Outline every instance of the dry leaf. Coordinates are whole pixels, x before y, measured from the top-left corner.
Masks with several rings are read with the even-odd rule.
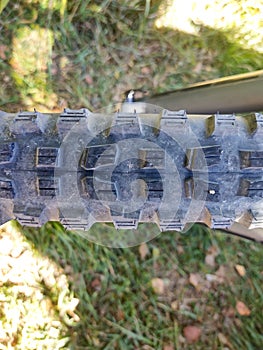
[[[184,249],[182,245],[177,245],[176,247],[178,254],[183,254],[184,253]]]
[[[228,345],[228,341],[224,334],[219,332],[218,334],[218,338],[221,343],[225,345]]]
[[[146,243],[142,243],[139,247],[139,252],[141,260],[144,260],[147,255],[149,252],[149,251],[148,247]]]
[[[93,83],[93,78],[88,74],[86,74],[85,79],[86,83],[90,85],[94,84]]]
[[[171,303],[171,307],[174,311],[177,310],[179,305],[177,300],[176,300]]]
[[[236,309],[238,313],[242,316],[249,316],[251,313],[250,309],[241,301],[238,301],[236,304]]]
[[[125,315],[123,311],[124,310],[118,309],[116,313],[116,317],[117,321],[120,321],[124,319],[125,317]]]
[[[205,263],[210,266],[213,267],[215,266],[215,255],[213,254],[209,254],[207,255],[206,255],[205,259]]]
[[[96,290],[99,291],[101,288],[101,280],[99,278],[95,278],[91,283],[91,287]]]
[[[212,274],[206,274],[206,280],[210,282],[214,282],[218,281],[218,277],[216,275]]]
[[[238,274],[242,277],[244,277],[246,274],[246,270],[244,266],[242,265],[237,264],[235,267],[236,270]]]
[[[158,278],[154,278],[151,280],[151,284],[153,289],[155,293],[160,295],[164,293],[164,281],[162,279]]]
[[[222,264],[215,273],[215,275],[216,275],[218,279],[216,280],[220,283],[223,283],[225,281],[226,275],[226,270],[224,266]]]
[[[168,345],[164,345],[163,350],[174,350],[174,346],[170,344],[166,344]]]
[[[216,274],[218,277],[225,278],[226,274],[226,270],[224,266],[222,265],[220,265],[220,266],[216,272]]]
[[[141,68],[141,73],[147,75],[151,73],[151,69],[148,67],[146,66]]]
[[[184,326],[183,332],[184,336],[187,340],[190,343],[197,342],[200,337],[201,333],[201,329],[199,327],[195,326],[186,326],[185,328]]]
[[[190,284],[191,284],[197,289],[201,288],[200,287],[200,283],[202,280],[201,276],[197,273],[191,273],[189,279]]]
[[[210,266],[213,267],[215,266],[215,258],[219,253],[218,248],[216,246],[213,246],[209,247],[207,254],[205,258],[205,263]]]

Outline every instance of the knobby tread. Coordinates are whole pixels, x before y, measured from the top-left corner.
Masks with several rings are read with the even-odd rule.
[[[87,229],[95,222],[113,222],[117,229],[134,229],[141,222],[156,222],[161,230],[182,230],[188,223],[183,219],[190,202],[205,198],[205,205],[197,220],[215,229],[225,229],[249,238],[263,241],[263,115],[259,113],[250,114],[246,116],[217,114],[213,115],[189,115],[184,111],[155,110],[136,112],[136,103],[133,111],[123,111],[108,115],[92,113],[86,109],[74,110],[66,109],[60,114],[43,114],[36,111],[13,114],[0,112],[0,225],[11,219],[17,219],[22,225],[39,227],[48,221],[59,221],[68,229]],[[57,195],[63,194],[63,186],[70,181],[66,176],[67,170],[64,163],[66,155],[61,153],[61,144],[72,128],[83,120],[87,121],[88,128],[94,136],[92,142],[85,146],[79,158],[76,177],[78,194],[84,201],[94,220],[90,222],[89,218],[79,217],[74,201],[71,208],[62,212],[57,202]],[[162,180],[171,167],[165,152],[173,152],[177,155],[172,157],[180,176],[181,202],[175,217],[171,220],[164,219],[157,210],[162,200],[164,186],[170,185]],[[150,139],[157,146],[145,147],[138,150],[137,159],[132,158],[127,162],[120,163],[120,155],[122,151],[121,141],[136,137]],[[128,201],[132,195],[130,185],[136,180],[138,197],[147,198],[147,205],[131,212],[120,209],[117,203]],[[173,137],[182,145],[176,151],[171,144],[169,137]],[[64,169],[58,182],[54,175],[57,168]],[[98,124],[103,125],[104,132],[97,133]],[[100,201],[110,203],[108,207]],[[192,139],[192,131],[196,136]],[[202,192],[206,187],[206,194]]]

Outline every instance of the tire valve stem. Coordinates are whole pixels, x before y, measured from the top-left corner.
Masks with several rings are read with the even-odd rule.
[[[128,102],[133,103],[135,98],[135,91],[133,90],[129,90],[131,91],[128,91],[126,99],[125,103],[126,102]]]

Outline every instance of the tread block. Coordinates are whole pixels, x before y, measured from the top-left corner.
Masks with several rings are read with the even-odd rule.
[[[219,202],[221,198],[220,199],[220,195],[219,188],[220,188],[219,183],[209,182],[208,184],[203,181],[204,180],[198,179],[193,179],[193,177],[192,177],[185,179],[184,186],[185,193],[185,197],[189,199],[197,199],[195,200],[202,199],[204,196],[204,188],[207,188],[206,201],[213,202]]]
[[[54,197],[56,194],[56,186],[54,178],[50,176],[40,176],[40,174],[37,178],[37,191],[39,196],[50,197]]]
[[[161,231],[167,231],[172,230],[181,231],[183,229],[184,225],[181,221],[180,219],[176,219],[172,220],[160,220],[159,222],[159,226]]]
[[[10,124],[10,130],[11,134],[19,135],[26,134],[39,134],[41,131],[38,124],[37,118],[40,114],[36,111],[31,112],[25,111],[17,114],[14,119],[12,124]]]
[[[58,153],[58,148],[52,147],[38,147],[36,150],[36,166],[41,168],[44,167],[49,167],[47,168],[53,167],[51,168],[55,167],[56,160]]]
[[[238,191],[238,196],[242,196],[254,198],[255,197],[259,197],[263,198],[263,181],[257,180],[249,180],[242,178],[240,182],[239,188]]]
[[[229,218],[219,217],[221,218],[214,218],[216,217],[212,218],[212,227],[215,229],[225,228],[229,228],[231,226],[232,222],[233,221]]]
[[[97,145],[99,146],[85,148],[82,154],[80,161],[79,166],[85,170],[90,170],[95,169],[101,166],[109,166],[114,164],[117,152],[117,146],[115,145],[110,146],[108,145]]]
[[[138,220],[130,218],[121,218],[117,220],[114,220],[113,218],[113,222],[116,229],[137,229],[138,225]]]
[[[263,211],[262,207],[259,209],[251,209],[251,213],[253,218],[251,224],[250,228],[262,228],[263,226]]]
[[[81,218],[69,218],[61,217],[60,220],[61,224],[67,228],[67,229],[72,230],[87,230],[89,227],[89,221]]]
[[[164,111],[163,109],[161,120],[161,126],[169,127],[178,126],[184,126],[187,122],[187,115],[185,110],[174,111],[170,111],[165,109]]]
[[[40,220],[40,216],[43,210],[43,207],[27,207],[25,210],[23,206],[15,206],[14,209],[14,214],[16,218],[21,225],[26,226],[38,227],[41,225]]]
[[[93,176],[84,176],[79,179],[80,188],[80,192],[83,197],[87,198],[101,201],[110,202],[116,201],[117,196],[117,192],[116,188],[115,183],[111,182],[104,182],[102,181],[98,189],[97,187],[95,191],[93,180],[94,182],[94,180]]]
[[[0,180],[0,198],[11,199],[13,199],[15,195],[15,193],[12,182],[11,180]]]
[[[35,111],[33,112],[23,111],[25,112],[21,112],[16,115],[15,120],[16,121],[30,121],[30,122],[36,119],[37,118],[37,114],[39,114]]]
[[[233,114],[220,114],[218,113],[214,115],[208,118],[207,117],[206,126],[206,133],[207,137],[214,135],[220,135],[227,132],[228,131],[233,132],[233,128],[235,127],[236,119],[235,115]]]
[[[255,134],[253,133],[263,132],[263,115],[260,113],[254,113],[244,117],[244,119],[246,123],[249,134]]]
[[[144,148],[146,149],[140,149],[138,152],[138,158],[141,160],[143,160],[143,164],[142,168],[149,168],[153,167],[159,169],[164,169],[165,167],[165,151],[160,149],[148,149]]]
[[[11,162],[14,157],[15,154],[16,144],[17,143],[11,142],[7,143],[0,143],[0,165],[2,164],[6,164]]]
[[[113,223],[116,229],[137,229],[140,217],[140,210],[139,210],[132,212],[125,212],[119,213],[113,210],[111,210],[111,215]]]
[[[219,145],[215,145],[213,146],[208,146],[196,148],[191,148],[186,150],[185,167],[188,169],[194,171],[203,170],[207,167],[209,168],[219,164],[221,160],[221,156],[222,150],[220,146]]]
[[[116,115],[116,119],[115,121],[117,125],[126,124],[134,124],[137,120],[137,116],[136,112],[134,113],[117,113]]]
[[[262,169],[263,167],[263,151],[251,151],[241,150],[239,151],[240,161],[240,168],[243,169],[247,169],[251,168],[255,169]]]
[[[63,113],[61,113],[59,120],[60,121],[68,123],[69,122],[74,123],[79,121],[82,119],[87,117],[89,113],[90,112],[86,109],[85,108],[77,110],[66,108]]]

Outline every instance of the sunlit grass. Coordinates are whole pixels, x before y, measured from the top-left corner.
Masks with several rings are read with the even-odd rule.
[[[49,110],[53,110],[57,105],[58,101],[58,97],[52,90],[48,72],[50,68],[53,43],[53,34],[51,30],[34,25],[35,26],[22,26],[15,32],[12,44],[12,56],[10,63],[13,70],[12,75],[15,81],[17,88],[19,88],[22,102],[28,109],[36,108],[42,111]]]
[[[223,30],[228,30],[230,39],[237,41],[243,46],[247,48],[251,48],[259,52],[263,52],[263,23],[262,19],[263,7],[263,0],[245,0],[241,1],[223,0],[216,0],[212,1],[208,0],[167,0],[162,9],[162,13],[156,21],[156,26],[159,28],[165,27],[177,29],[192,34],[198,34],[198,26],[201,25],[210,27],[214,29]],[[231,37],[232,30],[232,39]]]
[[[67,332],[67,327],[76,324],[80,320],[74,311],[79,301],[69,289],[69,283],[67,277],[61,268],[53,261],[32,248],[30,244],[26,241],[20,229],[14,222],[10,222],[1,227],[0,232],[0,304],[1,314],[0,327],[1,349],[19,348],[24,350],[29,349],[60,349],[68,343],[69,339]]]

